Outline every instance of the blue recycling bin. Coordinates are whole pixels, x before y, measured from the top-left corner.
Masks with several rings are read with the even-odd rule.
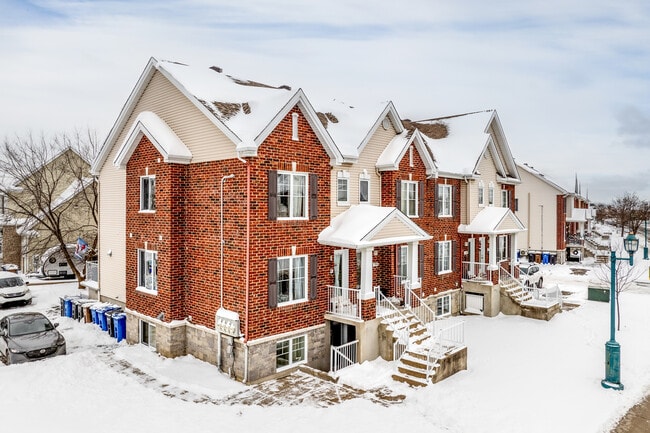
[[[100,326],[103,331],[108,331],[108,323],[106,313],[118,308],[120,307],[113,305],[109,305],[104,307],[97,310],[97,312],[99,323]]]
[[[119,342],[126,338],[126,314],[124,313],[113,314],[113,319],[115,330],[115,337],[117,340]]]
[[[95,304],[90,307],[92,323],[95,324],[99,325],[98,313],[98,309],[104,307],[100,304]]]
[[[542,256],[542,263],[544,264],[548,264],[549,262],[550,254],[548,253],[543,253]]]
[[[72,318],[72,299],[70,298],[65,298],[64,301],[64,316]]]

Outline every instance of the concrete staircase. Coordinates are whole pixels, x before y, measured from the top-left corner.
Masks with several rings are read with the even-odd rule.
[[[412,313],[407,309],[402,309],[403,316],[392,320],[391,326],[393,327],[394,335],[398,335],[400,331],[408,331],[408,347],[398,360],[397,372],[391,376],[397,381],[409,384],[411,386],[427,386],[431,381],[431,376],[435,375],[436,369],[439,366],[437,357],[429,359],[429,350],[434,344],[434,340],[432,335],[423,323]],[[397,336],[393,338],[397,341]]]
[[[528,291],[524,289],[526,288],[517,280],[509,276],[500,280],[500,287],[508,296],[512,301],[519,305],[525,302],[533,300],[532,294]]]

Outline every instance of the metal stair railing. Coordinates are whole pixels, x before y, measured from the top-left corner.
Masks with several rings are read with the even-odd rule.
[[[435,329],[436,313],[410,288],[410,284],[405,284],[404,302],[407,309],[426,327],[427,331],[434,335],[435,333]]]
[[[393,335],[397,338],[393,345],[393,360],[399,360],[409,347],[409,343],[410,337],[409,328],[410,320],[391,302],[385,296],[377,287],[376,289],[376,317],[381,317],[384,319],[397,319],[397,323],[401,323],[403,325],[398,327],[395,322],[391,322],[390,325],[393,330]]]

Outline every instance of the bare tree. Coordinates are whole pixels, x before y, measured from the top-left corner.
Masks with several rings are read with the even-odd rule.
[[[98,148],[95,135],[90,132],[83,134],[77,132],[71,135],[61,134],[50,137],[42,135],[36,140],[31,134],[23,137],[5,138],[0,148],[0,173],[3,177],[0,187],[0,193],[4,198],[5,231],[9,220],[14,226],[23,246],[22,254],[41,254],[49,247],[58,246],[78,281],[83,281],[85,270],[77,268],[67,245],[76,242],[79,237],[90,237],[92,245],[96,246],[98,212],[96,184],[89,171],[91,162],[95,156]]]
[[[632,287],[633,283],[643,275],[645,270],[638,267],[630,266],[628,260],[617,260],[615,264],[616,278],[615,283],[615,296],[617,315],[617,329],[620,331],[621,318],[619,297],[620,293],[628,290]],[[597,279],[611,289],[611,262],[609,259],[607,263],[595,268],[594,273]],[[615,249],[617,258],[624,258],[622,244]]]

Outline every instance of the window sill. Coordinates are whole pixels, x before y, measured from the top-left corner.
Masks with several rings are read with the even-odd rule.
[[[446,271],[442,271],[437,273],[437,275],[441,275],[450,274],[454,271],[448,270]]]
[[[138,286],[137,288],[136,286],[136,291],[146,294],[150,295],[157,296],[157,290],[148,289],[144,287],[140,286]]]
[[[279,217],[278,216],[277,221],[307,221],[310,219],[306,217]]]
[[[138,213],[143,214],[152,214],[156,213],[156,210],[152,210],[140,209],[138,212]]]
[[[307,360],[303,360],[298,362],[292,363],[286,366],[280,367],[276,367],[276,372],[280,372],[288,370],[296,367],[302,365],[307,364]]]
[[[307,298],[303,298],[303,299],[296,300],[283,302],[278,301],[277,308],[281,308],[287,306],[295,305],[298,304],[305,303],[309,300]]]
[[[446,215],[438,215],[438,218],[453,218],[453,215],[448,215],[444,214]]]

